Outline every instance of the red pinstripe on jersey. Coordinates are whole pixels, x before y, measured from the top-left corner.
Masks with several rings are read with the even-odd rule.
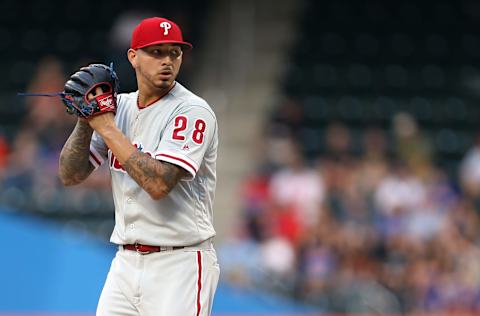
[[[100,159],[97,157],[96,156],[93,152],[94,151],[90,150],[90,157],[99,165],[101,165],[102,164]]]

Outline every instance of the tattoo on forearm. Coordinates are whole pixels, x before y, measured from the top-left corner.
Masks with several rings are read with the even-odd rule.
[[[185,171],[180,167],[169,163],[157,160],[142,152],[134,152],[123,165],[128,174],[143,188],[149,193],[161,190],[164,194],[168,194],[182,177],[185,175]]]
[[[81,182],[87,178],[94,168],[89,162],[89,149],[91,138],[93,131],[88,123],[79,121],[65,144],[61,152],[59,162],[59,175],[63,182],[67,184],[76,184]]]

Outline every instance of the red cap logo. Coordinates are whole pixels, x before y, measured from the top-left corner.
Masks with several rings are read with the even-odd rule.
[[[188,49],[192,48],[191,44],[183,40],[182,32],[178,25],[167,19],[158,17],[144,19],[134,30],[131,41],[131,48],[136,49],[159,44],[165,44],[169,43],[174,44],[178,44]]]
[[[160,27],[164,28],[165,32],[164,30],[164,35],[168,35],[168,30],[171,29],[172,26],[171,25],[169,22],[162,22],[161,24],[160,22]]]

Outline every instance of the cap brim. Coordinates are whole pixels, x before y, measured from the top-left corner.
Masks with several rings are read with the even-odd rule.
[[[139,46],[138,46],[134,48],[132,47],[133,49],[137,49],[144,48],[150,46],[164,44],[179,44],[184,49],[185,49],[189,50],[193,48],[193,45],[187,42],[181,41],[174,41],[168,40],[166,41],[159,41],[153,42]]]

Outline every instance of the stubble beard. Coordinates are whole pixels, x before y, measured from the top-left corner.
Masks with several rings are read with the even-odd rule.
[[[169,80],[167,81],[161,80],[160,83],[157,84],[154,80],[154,86],[159,89],[168,89],[173,84],[173,80]]]
[[[162,91],[170,89],[172,85],[173,85],[175,81],[177,76],[175,75],[171,78],[167,80],[161,80],[155,76],[157,75],[148,73],[148,71],[144,71],[143,67],[142,67],[138,69],[138,70],[140,74],[150,87],[154,89],[154,90],[158,90]]]

